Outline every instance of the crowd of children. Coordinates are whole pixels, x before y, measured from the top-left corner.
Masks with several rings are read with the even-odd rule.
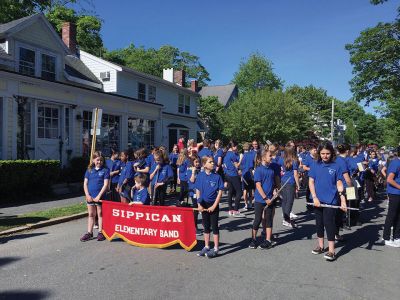
[[[88,221],[88,231],[80,240],[85,241],[92,239],[95,220],[97,215],[99,231],[97,241],[105,240],[102,233],[101,200],[103,199],[135,205],[165,205],[168,186],[170,194],[177,194],[175,206],[193,206],[196,234],[202,234],[198,228],[198,217],[201,213],[205,246],[198,255],[212,257],[218,256],[219,247],[219,204],[223,194],[227,189],[228,216],[241,218],[246,216],[241,212],[254,209],[254,219],[251,231],[250,248],[268,249],[275,245],[272,232],[277,200],[281,201],[283,225],[293,229],[297,227],[295,220],[296,216],[292,211],[294,200],[302,186],[306,191],[307,210],[315,215],[318,245],[312,250],[312,254],[324,254],[325,259],[330,261],[335,260],[335,241],[343,239],[339,233],[339,228],[360,225],[360,221],[358,209],[364,207],[364,191],[368,202],[376,200],[376,189],[386,181],[389,204],[382,242],[387,246],[400,247],[400,160],[394,152],[387,156],[375,146],[368,148],[364,145],[358,144],[352,147],[344,144],[338,145],[336,149],[327,141],[319,145],[297,146],[291,141],[284,146],[268,142],[261,147],[257,140],[241,145],[232,140],[225,149],[219,139],[213,143],[207,139],[197,145],[193,140],[189,140],[186,148],[182,137],[169,154],[164,147],[156,147],[149,153],[143,148],[134,152],[130,150],[118,152],[113,150],[110,159],[105,162],[100,152],[95,152],[90,165],[85,174],[84,187],[89,216]],[[324,242],[325,232],[328,243],[328,251],[325,251]],[[214,246],[210,248],[210,235],[212,229]],[[261,237],[256,236],[260,225],[262,225]],[[242,198],[245,207],[241,209]],[[239,154],[239,145],[243,152]]]

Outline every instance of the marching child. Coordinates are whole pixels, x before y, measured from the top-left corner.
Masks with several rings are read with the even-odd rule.
[[[119,194],[116,192],[116,188],[118,184],[119,179],[121,170],[121,162],[119,159],[119,152],[113,149],[111,151],[111,155],[110,159],[106,161],[107,168],[110,170],[110,175],[111,179],[110,186],[109,191],[110,189],[110,200],[116,202],[120,202]]]
[[[103,241],[105,238],[102,232],[102,214],[101,199],[104,194],[107,190],[109,186],[110,173],[108,169],[104,167],[104,159],[99,151],[93,153],[91,165],[88,168],[85,174],[84,183],[84,190],[87,204],[88,212],[88,220],[87,233],[82,236],[80,240],[83,242],[87,241],[93,238],[93,230],[95,218],[96,214],[98,216],[98,220],[99,230],[97,238],[98,241]]]
[[[188,187],[189,192],[188,193],[189,199],[191,200],[193,208],[197,209],[198,208],[196,195],[195,188],[195,184],[196,178],[201,169],[200,166],[200,158],[197,156],[192,156],[191,159],[191,163],[189,168],[187,169]],[[196,235],[200,235],[200,230],[199,232],[197,224],[198,222],[198,214],[199,214],[197,210],[194,210],[194,219],[196,231]]]
[[[173,180],[171,183],[171,189],[170,193],[175,193],[177,184],[177,162],[179,155],[178,145],[176,143],[173,147],[172,152],[169,154],[169,158],[170,164],[173,170],[173,176],[174,174]]]
[[[253,171],[254,170],[255,156],[257,152],[253,151],[250,151],[250,144],[246,142],[243,145],[243,150],[244,152],[240,160],[240,166],[242,175],[243,198],[245,203],[244,211],[251,209],[252,205],[252,192],[254,188]]]
[[[222,179],[219,175],[214,172],[214,160],[212,156],[206,156],[202,158],[202,164],[205,171],[199,173],[196,179],[195,185],[198,210],[202,213],[202,217],[204,230],[204,235],[205,247],[196,255],[201,256],[206,256],[210,258],[214,258],[218,255],[219,245],[219,228],[218,224],[219,212],[219,203],[221,199],[224,186]],[[213,232],[214,248],[210,250],[210,231],[211,227]]]
[[[165,160],[165,156],[163,152],[159,150],[154,152],[154,162],[155,162],[150,170],[151,189],[152,201],[152,205],[156,205],[159,201],[159,205],[163,206],[165,201],[167,185],[169,181],[173,178],[173,171],[171,167]]]
[[[254,181],[256,186],[255,193],[255,215],[252,230],[252,239],[249,248],[256,249],[257,247],[257,232],[263,216],[264,214],[265,221],[263,224],[263,229],[266,233],[266,238],[258,247],[261,249],[268,249],[274,246],[275,242],[272,241],[272,233],[273,221],[275,210],[275,202],[271,201],[275,188],[280,188],[280,175],[277,169],[272,164],[272,151],[265,151],[262,155],[257,157],[257,166],[254,175]]]
[[[150,203],[150,199],[146,186],[147,175],[141,173],[134,177],[135,184],[132,188],[131,195],[132,202],[129,203],[129,205],[139,204],[140,205],[149,205]]]

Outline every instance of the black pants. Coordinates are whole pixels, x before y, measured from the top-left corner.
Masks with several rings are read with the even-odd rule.
[[[375,191],[374,178],[375,178],[372,173],[371,176],[367,176],[369,177],[365,179],[366,191],[369,199],[370,198],[375,199]]]
[[[180,202],[185,201],[183,200],[187,197],[189,189],[188,186],[188,181],[180,181],[180,185],[179,183],[180,188],[179,199]]]
[[[266,221],[266,227],[268,228],[272,228],[273,226],[273,221],[275,206],[274,202],[269,206],[266,209],[266,204],[258,202],[254,202],[254,215],[255,217],[253,223],[253,230],[258,230],[260,224],[262,220],[264,211],[265,211],[264,217]]]
[[[204,233],[208,234],[210,233],[210,229],[212,229],[214,235],[220,234],[219,233],[219,228],[218,224],[219,214],[219,206],[217,206],[215,210],[211,213],[207,212],[202,212],[202,222],[204,229]],[[212,206],[214,204],[209,202],[201,201],[201,206],[206,209]]]
[[[159,203],[160,206],[164,206],[165,202],[166,192],[167,188],[167,184],[163,184],[165,185],[159,186],[156,190],[155,188],[155,193],[154,190],[154,185],[151,185],[152,193],[154,193],[153,199],[152,200],[152,205],[156,205]]]
[[[385,221],[383,234],[383,238],[384,240],[388,240],[390,239],[391,229],[392,225],[393,227],[393,239],[399,239],[400,237],[400,195],[390,194],[388,194],[389,200],[389,205],[387,215]]]
[[[170,184],[171,188],[175,190],[176,190],[177,182],[177,168],[176,166],[172,166],[173,172],[173,179]]]
[[[326,233],[328,241],[335,241],[336,223],[335,225],[336,211],[338,209],[325,207],[326,208],[318,207],[314,207],[315,219],[316,217],[317,237],[319,238],[323,238],[324,236],[324,228],[326,231]]]
[[[121,201],[120,198],[119,194],[116,190],[116,188],[118,184],[118,182],[114,183],[111,183],[110,188],[110,200],[115,202],[119,202]]]
[[[232,210],[232,200],[234,193],[235,195],[235,206],[234,210],[238,211],[239,210],[240,200],[242,195],[242,191],[241,182],[240,176],[226,176],[226,179],[228,183],[228,202],[229,210]]]
[[[313,201],[310,196],[311,194],[309,187],[309,179],[308,172],[305,172],[304,175],[304,179],[306,190],[306,202],[309,203],[313,203]],[[313,210],[313,206],[311,205],[306,205],[306,207],[308,211],[312,211]]]
[[[288,185],[284,186],[281,192],[282,198],[282,207],[283,217],[285,221],[290,222],[290,213],[292,210],[295,194],[295,185],[293,184],[286,184]]]

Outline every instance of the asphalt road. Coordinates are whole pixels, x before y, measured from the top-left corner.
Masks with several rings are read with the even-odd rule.
[[[187,252],[177,246],[169,249],[151,249],[134,247],[120,240],[99,242],[95,240],[83,243],[78,240],[86,229],[86,219],[77,220],[0,239],[0,299],[206,299],[394,299],[398,299],[400,292],[400,249],[381,246],[377,242],[381,233],[386,212],[386,202],[370,205],[363,213],[364,225],[342,232],[347,241],[337,245],[338,260],[334,262],[326,262],[322,256],[311,255],[311,251],[315,244],[315,229],[313,217],[304,213],[304,199],[295,200],[294,212],[299,214],[298,227],[295,231],[282,226],[281,209],[277,209],[274,223],[278,245],[271,250],[249,249],[248,245],[253,214],[248,211],[247,218],[239,219],[227,217],[225,204],[221,213],[221,247],[220,256],[214,259],[196,257],[196,253],[204,244],[200,241],[193,252]]]

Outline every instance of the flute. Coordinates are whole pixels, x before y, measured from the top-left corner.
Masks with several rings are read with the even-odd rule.
[[[318,206],[319,207],[335,208],[339,208],[339,209],[343,207],[339,206],[333,205],[324,204],[320,204],[320,206]],[[356,208],[346,207],[347,210],[352,210],[359,211],[359,208]],[[317,207],[317,206],[314,205],[314,203],[306,203],[306,205],[310,205],[316,207]]]

